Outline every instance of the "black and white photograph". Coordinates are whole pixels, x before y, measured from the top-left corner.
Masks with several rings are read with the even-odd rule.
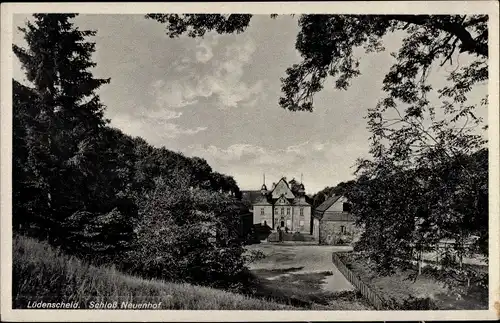
[[[389,319],[393,314],[402,319],[449,318],[496,319],[500,313],[499,274],[499,208],[498,3],[494,1],[350,2],[314,3],[144,3],[2,4],[2,316],[10,320],[152,320],[171,310],[170,320],[208,320],[207,311],[218,311],[217,320],[282,320]]]

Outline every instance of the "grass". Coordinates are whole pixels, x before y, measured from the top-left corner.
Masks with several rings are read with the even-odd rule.
[[[299,309],[284,304],[280,304],[266,299],[259,299],[215,289],[186,284],[144,279],[124,274],[112,268],[96,267],[85,263],[76,258],[65,255],[44,242],[40,242],[27,237],[14,237],[13,242],[13,308],[18,309],[26,308],[28,301],[63,302],[78,302],[81,309],[89,308],[90,302],[125,302],[142,303],[149,302],[156,303],[161,302],[160,309],[185,310],[288,310]]]
[[[418,276],[416,280],[409,279],[409,275],[414,274],[415,270],[398,271],[390,276],[381,276],[371,269],[369,263],[362,255],[355,253],[339,253],[339,256],[346,265],[376,292],[384,298],[402,300],[412,297],[417,298],[430,298],[438,309],[447,310],[479,310],[488,308],[488,292],[487,288],[471,285],[470,287],[460,286],[453,288],[446,286],[424,271],[422,275]]]

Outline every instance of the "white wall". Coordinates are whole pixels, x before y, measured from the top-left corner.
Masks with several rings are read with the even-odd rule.
[[[264,221],[266,221],[268,226],[272,227],[272,206],[270,205],[254,205],[253,208],[253,223],[256,224],[264,224]],[[261,210],[264,209],[264,215],[261,215]]]
[[[345,197],[341,197],[329,208],[324,212],[333,211],[342,212],[343,210],[343,203],[348,201],[347,200]]]

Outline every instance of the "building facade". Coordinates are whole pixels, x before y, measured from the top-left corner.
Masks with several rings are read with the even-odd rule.
[[[311,222],[311,206],[306,200],[304,185],[300,184],[297,192],[293,192],[284,178],[281,178],[275,186],[269,191],[264,183],[260,192],[260,196],[256,198],[252,205],[254,224],[260,224],[264,226],[268,226],[273,230],[281,229],[287,231],[304,233],[309,234]]]
[[[328,198],[319,206],[315,209],[313,217],[313,235],[320,244],[335,245],[350,244],[356,241],[359,237],[361,231],[355,224],[355,218],[350,212],[351,206],[345,197],[336,195],[335,195]]]

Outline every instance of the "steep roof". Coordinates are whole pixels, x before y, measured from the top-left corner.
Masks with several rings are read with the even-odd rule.
[[[311,205],[307,202],[305,197],[296,197],[293,201],[293,205],[302,206],[309,206]]]
[[[333,195],[325,200],[324,202],[315,209],[315,212],[318,212],[323,213],[328,209],[336,202],[341,198],[341,195]]]
[[[281,178],[273,189],[272,188],[271,195],[273,199],[275,199],[279,198],[283,194],[286,196],[284,197],[288,199],[292,199],[295,197],[289,186],[289,185],[284,178]]]
[[[272,204],[268,202],[270,201],[268,201],[266,196],[260,195],[261,196],[257,197],[253,204],[254,205],[270,205]]]

